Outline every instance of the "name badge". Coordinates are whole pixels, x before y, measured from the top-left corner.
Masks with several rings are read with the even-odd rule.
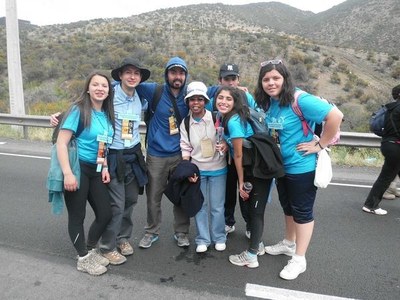
[[[283,129],[283,125],[282,123],[274,122],[270,122],[272,123],[267,123],[269,129],[281,130]]]

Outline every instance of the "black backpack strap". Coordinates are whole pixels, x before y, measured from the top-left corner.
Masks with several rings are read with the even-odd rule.
[[[184,119],[184,125],[187,132],[188,140],[190,143],[190,128],[189,124],[190,120],[190,115],[187,115]]]
[[[160,101],[164,86],[165,85],[159,84],[157,84],[151,103],[151,107],[150,104],[145,115],[144,120],[146,124],[147,127],[145,137],[145,145],[147,146],[148,131],[148,127],[153,116],[154,115],[157,108],[158,104]]]
[[[151,108],[151,111],[152,115],[150,116],[154,115],[155,112],[158,104],[161,98],[161,95],[163,91],[164,85],[160,84],[157,84],[154,95],[153,96]]]

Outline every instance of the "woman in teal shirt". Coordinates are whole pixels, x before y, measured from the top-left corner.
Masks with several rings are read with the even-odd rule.
[[[325,122],[324,129],[319,141],[314,139],[312,130],[304,136],[301,120],[293,111],[292,106],[294,99],[295,87],[290,73],[281,60],[271,60],[262,63],[260,70],[255,96],[257,104],[266,111],[266,122],[272,134],[280,145],[285,171],[285,176],[277,179],[277,186],[280,202],[284,212],[286,229],[284,240],[275,245],[265,247],[266,254],[275,255],[284,254],[293,257],[280,273],[280,277],[287,280],[293,280],[306,270],[306,261],[305,256],[313,231],[314,225],[313,208],[317,189],[314,184],[316,161],[316,153],[328,146],[329,142],[335,136],[344,115],[334,106],[310,94],[304,93],[299,96],[298,104],[309,126],[314,129],[316,123]]]
[[[230,147],[230,153],[236,168],[238,179],[238,186],[240,197],[249,202],[249,219],[251,234],[248,249],[237,255],[232,255],[228,258],[232,264],[240,266],[246,266],[250,268],[255,268],[259,266],[257,256],[261,245],[262,254],[264,254],[264,247],[261,241],[264,225],[264,214],[272,179],[262,179],[254,177],[250,168],[244,168],[243,163],[243,145],[246,141],[245,140],[255,134],[250,124],[247,120],[249,117],[249,109],[242,104],[240,93],[237,88],[228,86],[221,86],[215,95],[216,103],[216,107],[220,115],[222,115],[222,124],[224,128],[224,138]],[[253,186],[252,190],[249,192],[244,189],[244,182],[250,182]]]
[[[114,129],[113,92],[108,76],[98,72],[88,75],[83,92],[66,113],[61,125],[57,140],[57,155],[64,177],[64,193],[65,201],[68,212],[68,229],[71,240],[78,254],[77,270],[94,275],[101,275],[107,271],[108,260],[101,256],[95,249],[97,243],[111,218],[111,210],[108,190],[106,185],[110,180],[106,159],[107,147],[112,141]],[[81,172],[79,183],[71,169],[68,156],[68,144],[72,138],[76,138]],[[86,244],[83,225],[86,209],[86,200],[91,206],[95,214],[95,219],[91,225],[88,234],[88,239]],[[77,129],[83,127],[82,131]]]

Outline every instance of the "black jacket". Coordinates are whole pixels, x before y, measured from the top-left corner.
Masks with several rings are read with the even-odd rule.
[[[203,195],[200,189],[200,171],[196,165],[187,160],[184,160],[179,163],[174,172],[169,179],[168,185],[164,193],[171,202],[178,206],[181,206],[186,213],[188,217],[192,217],[196,215],[203,205],[204,199]],[[199,177],[196,183],[189,182],[188,177],[192,177],[196,173]]]
[[[243,148],[243,166],[250,172],[253,177],[264,179],[277,178],[281,177],[285,175],[282,156],[279,148],[276,144],[272,137],[266,134],[262,133],[257,133],[247,139],[251,142],[252,148]]]

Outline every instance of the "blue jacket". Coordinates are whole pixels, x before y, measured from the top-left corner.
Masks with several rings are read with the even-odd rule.
[[[185,61],[178,57],[174,57],[169,60],[165,68],[165,82],[161,97],[154,114],[147,129],[148,144],[147,149],[147,153],[153,156],[160,157],[171,157],[180,154],[180,134],[170,135],[169,126],[169,118],[171,115],[171,108],[174,109],[170,98],[174,97],[176,101],[182,120],[188,113],[188,108],[184,100],[186,93],[186,82],[188,77],[187,68]],[[169,68],[175,65],[182,67],[186,72],[186,78],[183,87],[176,98],[171,92],[171,89],[167,79],[167,73]],[[136,89],[140,97],[146,99],[150,109],[152,106],[152,102],[155,91],[156,91],[157,83],[149,83],[145,82],[137,86]],[[177,124],[178,129],[180,124]]]
[[[64,188],[64,177],[58,160],[56,148],[56,144],[53,144],[51,151],[51,157],[50,166],[47,179],[46,186],[49,192],[49,197],[48,201],[52,204],[52,212],[58,215],[62,213],[64,200],[63,194]],[[77,180],[79,189],[80,183],[80,174],[81,174],[79,161],[77,144],[75,139],[72,139],[68,147],[68,152],[71,169]]]

